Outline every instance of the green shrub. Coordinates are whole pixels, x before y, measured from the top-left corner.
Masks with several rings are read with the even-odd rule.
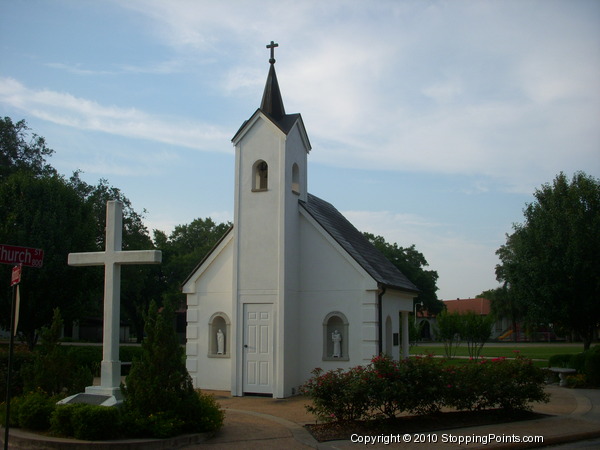
[[[94,375],[99,376],[102,357],[102,346],[68,346],[68,357],[76,367],[85,367]]]
[[[195,395],[181,402],[176,412],[177,416],[183,420],[182,432],[204,432],[215,431],[221,428],[223,424],[225,415],[213,395],[206,394],[197,389]]]
[[[559,367],[563,368],[570,367],[571,361],[573,355],[571,354],[558,354],[551,356],[549,359],[549,367]]]
[[[10,407],[10,427],[19,427],[18,415],[20,407],[25,397],[21,396],[16,397],[12,397]],[[3,402],[0,406],[0,425],[4,426],[6,422],[6,402]]]
[[[448,406],[453,407],[459,410],[469,410],[471,411],[484,409],[486,406],[485,396],[482,395],[489,380],[486,380],[486,360],[469,361],[469,363],[451,366],[444,369],[445,375],[443,398],[443,403]]]
[[[361,372],[361,378],[365,385],[364,390],[368,397],[365,402],[368,407],[377,413],[389,418],[395,417],[396,413],[402,409],[403,399],[406,393],[406,384],[404,384],[404,368],[399,361],[396,361],[386,356],[373,358],[370,368]],[[357,401],[361,401],[360,397]]]
[[[18,408],[18,423],[20,427],[35,430],[47,430],[50,426],[50,417],[55,408],[56,400],[49,397],[44,393],[39,391],[27,394],[24,396]]]
[[[50,431],[55,435],[59,436],[72,437],[74,436],[73,421],[73,417],[75,410],[86,406],[85,404],[77,403],[69,404],[57,405],[50,418]]]
[[[32,363],[22,369],[25,390],[34,390],[41,389],[51,395],[68,395],[80,392],[87,386],[92,385],[93,379],[91,371],[85,366],[78,366],[77,361],[72,358],[70,349],[64,349],[59,342],[63,322],[58,308],[55,308],[51,327],[42,327],[40,350],[36,352]]]
[[[590,385],[596,387],[600,387],[600,345],[597,345],[585,352],[587,354],[587,358],[585,362],[584,368],[587,381]]]
[[[83,405],[82,407],[74,408],[71,419],[72,423],[73,435],[76,439],[87,440],[96,440],[111,439],[117,436],[120,430],[120,413],[119,408],[93,405]]]
[[[514,359],[498,358],[487,360],[471,361],[467,364],[446,369],[449,376],[445,399],[445,405],[462,410],[478,410],[494,408],[502,408],[508,410],[522,410],[529,409],[530,402],[547,401],[548,398],[544,391],[544,372],[529,360],[518,356]]]
[[[573,354],[570,359],[566,367],[576,369],[578,373],[584,373],[585,369],[585,365],[588,353],[588,351],[584,351],[584,352]]]
[[[545,377],[544,372],[533,364],[531,360],[520,357],[513,359],[498,358],[491,360],[488,369],[487,376],[491,382],[487,385],[488,408],[500,407],[506,410],[526,410],[531,408],[530,403],[542,401],[546,402],[550,399],[544,391]]]
[[[34,353],[30,352],[25,346],[15,345],[13,353],[11,377],[11,397],[17,397],[22,395],[24,391],[23,370],[24,368],[32,363],[34,359]],[[0,349],[0,401],[6,401],[6,384],[8,369],[8,347],[3,345]]]
[[[201,432],[213,427],[222,425],[222,413],[216,403],[199,396],[195,391],[184,361],[184,352],[174,328],[174,308],[172,304],[168,304],[159,312],[157,304],[152,301],[145,323],[146,338],[142,344],[140,357],[134,360],[123,391],[125,399],[124,407],[127,420],[141,432],[148,433],[155,437],[165,437],[175,435],[181,432]]]
[[[365,369],[359,366],[345,371],[341,369],[333,370],[323,373],[322,369],[318,368],[312,371],[314,376],[305,383],[301,388],[302,393],[312,398],[313,404],[306,407],[308,411],[315,415],[321,421],[338,421],[357,420],[365,416],[371,405],[368,393],[368,379],[365,375]]]
[[[151,435],[152,437],[162,439],[181,434],[184,427],[184,423],[174,412],[170,411],[171,412],[159,412],[152,414],[145,418],[144,423],[144,427],[147,433]]]
[[[444,365],[442,360],[426,357],[420,357],[399,361],[395,361],[386,356],[374,357],[369,366],[352,368],[346,371],[340,369],[324,373],[320,368],[313,371],[314,376],[303,385],[301,391],[313,401],[305,408],[319,419],[326,421],[356,420],[381,416],[391,418],[402,412],[417,414],[435,414],[445,405],[460,410],[478,410],[494,408],[502,408],[506,410],[528,410],[530,402],[549,401],[544,389],[544,375],[541,369],[534,366],[531,361],[520,357],[514,359],[498,358],[491,360],[473,360],[468,363],[449,367]]]
[[[569,367],[577,370],[578,374],[582,374],[585,376],[586,384],[595,387],[600,387],[600,345],[597,345],[583,352],[570,355],[553,355],[549,360],[549,365],[552,367]]]

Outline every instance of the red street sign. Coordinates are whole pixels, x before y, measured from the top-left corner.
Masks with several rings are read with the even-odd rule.
[[[0,263],[15,265],[22,264],[23,266],[34,267],[38,268],[42,267],[44,253],[42,249],[38,249],[0,244]]]
[[[11,282],[10,286],[14,286],[14,285],[19,283],[21,279],[22,265],[18,265],[13,267],[12,271]]]

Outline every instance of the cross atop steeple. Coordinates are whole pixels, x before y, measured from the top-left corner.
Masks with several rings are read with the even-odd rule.
[[[274,64],[276,61],[274,57],[274,51],[275,47],[278,47],[278,43],[276,43],[273,41],[271,41],[271,43],[267,45],[266,46],[267,49],[270,49],[270,57],[269,62],[270,64]]]

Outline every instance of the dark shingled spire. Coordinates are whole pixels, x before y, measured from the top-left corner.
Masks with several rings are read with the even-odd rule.
[[[280,90],[274,66],[275,62],[274,53],[274,48],[279,45],[271,41],[271,44],[265,46],[271,50],[270,67],[260,108],[263,112],[271,116],[274,120],[279,121],[286,115]]]

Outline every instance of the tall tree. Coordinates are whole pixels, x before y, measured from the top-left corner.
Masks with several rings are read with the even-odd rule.
[[[508,283],[505,282],[502,286],[491,290],[484,291],[477,296],[490,300],[491,306],[491,314],[497,319],[507,318],[510,321],[513,332],[511,337],[516,343],[518,340],[518,323],[525,318],[526,309],[522,301],[521,303],[516,295],[509,287]]]
[[[535,201],[527,205],[524,211],[525,223],[513,225],[514,232],[507,236],[507,242],[496,251],[501,261],[496,270],[497,278],[507,283],[511,291],[526,310],[529,317],[569,329],[578,334],[583,341],[585,350],[589,348],[595,331],[600,325],[600,232],[600,180],[578,171],[570,180],[561,172],[551,184],[546,184],[534,192]]]
[[[96,187],[81,180],[78,171],[68,180],[58,175],[55,169],[45,160],[54,153],[47,146],[44,138],[31,133],[24,120],[15,123],[7,116],[0,123],[0,243],[40,248],[45,251],[43,269],[26,269],[23,276],[21,313],[19,329],[24,333],[30,346],[36,342],[38,329],[51,322],[53,308],[60,307],[66,324],[85,317],[102,315],[103,270],[97,267],[84,270],[68,267],[67,256],[69,252],[100,251],[104,250],[106,200],[116,199],[124,202],[124,219],[123,248],[130,250],[154,248],[149,234],[142,221],[143,217],[135,212],[130,202],[117,188],[110,186],[106,180],[100,180]],[[143,335],[143,312],[147,310],[150,300],[161,298],[159,279],[161,269],[154,266],[131,266],[123,268],[122,299],[123,317],[130,319],[139,332],[139,337]],[[10,304],[10,291],[2,289],[0,293],[0,306],[5,312]],[[0,266],[0,280],[9,278],[10,266]],[[7,313],[0,315],[0,325],[7,327],[7,321],[11,314]]]
[[[438,300],[436,293],[438,289],[436,283],[437,283],[438,275],[436,271],[426,269],[429,265],[423,254],[417,250],[414,245],[405,248],[397,246],[397,243],[391,244],[385,241],[382,236],[376,236],[370,233],[363,233],[371,243],[420,289],[420,295],[415,299],[415,303],[423,303],[423,308],[433,315],[437,314],[443,310],[444,306],[442,301]]]
[[[0,181],[0,243],[44,249],[44,262],[42,268],[24,268],[21,286],[21,308],[19,329],[25,336],[29,346],[33,347],[37,339],[37,330],[51,322],[54,307],[59,307],[68,321],[79,318],[87,302],[87,296],[81,295],[89,290],[89,274],[76,273],[67,263],[68,252],[95,250],[95,224],[91,208],[68,182],[58,175],[35,177],[29,172],[19,171]],[[6,289],[1,289],[0,296],[4,313],[1,317],[3,327],[8,328],[10,315],[10,292]],[[9,280],[10,265],[0,265],[0,280]]]
[[[46,162],[46,158],[52,155],[55,152],[47,146],[44,138],[39,136],[34,133],[30,133],[25,120],[21,120],[14,124],[10,117],[4,117],[0,122],[0,182],[11,174],[20,170],[24,170],[31,173],[36,176],[57,174],[55,170],[51,165]]]
[[[162,269],[164,288],[163,287],[165,297],[179,304],[184,300],[181,290],[181,284],[189,275],[196,265],[200,263],[231,226],[231,223],[223,223],[217,224],[209,217],[205,219],[196,219],[189,224],[176,226],[172,233],[168,236],[162,231],[154,230],[154,240],[157,248],[163,252],[163,260]]]

